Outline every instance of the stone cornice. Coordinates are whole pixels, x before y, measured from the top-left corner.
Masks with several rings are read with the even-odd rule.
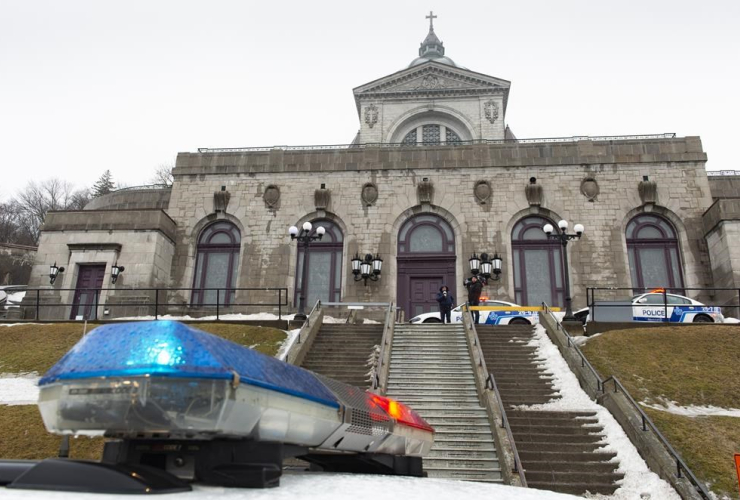
[[[492,167],[540,167],[574,165],[600,165],[705,162],[707,158],[698,137],[613,141],[595,141],[588,140],[552,143],[518,143],[423,147],[416,146],[387,148],[375,147],[317,150],[279,150],[245,152],[179,153],[174,171],[175,176],[204,174],[223,175],[266,173],[366,171],[373,170],[483,168]]]

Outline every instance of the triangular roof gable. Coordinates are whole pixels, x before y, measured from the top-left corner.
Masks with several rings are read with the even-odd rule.
[[[465,69],[431,61],[405,69],[357,87],[353,91],[359,113],[361,97],[401,97],[405,95],[416,97],[423,95],[435,96],[444,95],[457,95],[504,92],[504,106],[506,106],[510,85],[508,81]]]

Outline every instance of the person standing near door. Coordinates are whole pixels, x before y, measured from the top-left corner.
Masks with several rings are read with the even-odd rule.
[[[478,306],[480,303],[480,298],[482,291],[483,284],[475,275],[471,279],[465,280],[464,284],[468,290],[468,302],[470,306]],[[480,315],[480,311],[476,310],[477,311],[471,311],[471,315],[473,319],[475,324],[479,324]]]
[[[439,290],[437,294],[436,299],[439,304],[440,314],[440,321],[443,323],[451,323],[451,310],[454,305],[454,297],[450,294],[448,286],[443,285]]]

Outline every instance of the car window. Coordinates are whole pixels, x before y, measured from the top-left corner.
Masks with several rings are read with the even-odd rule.
[[[663,305],[664,303],[664,299],[662,294],[646,294],[643,298],[647,300],[643,303],[654,305]]]
[[[508,304],[505,304],[501,302],[495,301],[490,301],[490,300],[484,302],[484,305],[489,306],[508,306]]]
[[[679,296],[673,295],[669,295],[668,294],[667,299],[668,304],[678,305],[682,305],[691,304],[691,302],[689,299]]]

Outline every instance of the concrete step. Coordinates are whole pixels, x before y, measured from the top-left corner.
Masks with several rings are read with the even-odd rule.
[[[549,451],[534,451],[518,449],[519,456],[524,463],[545,461],[548,462],[554,462],[577,463],[608,462],[617,456],[615,453],[592,452],[571,452]]]
[[[519,427],[540,426],[563,427],[568,428],[579,428],[585,426],[598,425],[598,419],[561,419],[526,417],[508,416],[508,420],[510,425]]]
[[[611,474],[615,472],[619,465],[618,463],[602,462],[581,462],[559,461],[535,461],[522,459],[527,475],[531,472],[572,472],[570,473],[579,472],[596,475],[597,474]]]
[[[432,388],[436,387],[445,388],[468,387],[475,388],[475,385],[473,377],[466,377],[465,379],[439,378],[436,380],[430,378],[416,379],[404,378],[399,379],[398,381],[389,379],[389,387],[413,387]]]
[[[426,456],[423,460],[425,471],[430,468],[439,469],[464,469],[487,470],[500,470],[500,465],[498,459],[482,459],[460,458],[446,458],[430,457]]]
[[[428,402],[416,401],[412,404],[408,404],[412,409],[429,414],[437,414],[440,416],[445,416],[449,413],[454,414],[464,414],[481,411],[486,412],[480,405],[476,397],[474,402],[469,403],[451,402],[447,403],[441,402]]]
[[[605,473],[594,474],[589,472],[569,472],[547,471],[536,471],[526,470],[526,477],[528,482],[530,481],[542,483],[550,482],[552,483],[579,484],[583,485],[592,484],[609,484],[614,482],[623,478],[623,474]]]
[[[493,443],[493,438],[490,429],[480,430],[471,430],[461,431],[443,430],[437,431],[435,428],[435,441],[437,436],[450,440],[455,440],[466,441],[472,439],[490,440]]]
[[[586,426],[579,427],[548,425],[521,425],[510,422],[510,428],[515,435],[518,433],[543,434],[555,434],[575,436],[579,436],[588,435],[596,433],[603,433],[603,427],[599,426],[588,427]]]
[[[434,447],[424,459],[466,459],[470,460],[483,459],[489,459],[498,460],[498,456],[491,446],[490,450],[461,449],[445,447]]]
[[[575,495],[584,495],[588,492],[592,494],[611,495],[618,489],[618,485],[610,483],[591,483],[587,484],[573,483],[555,483],[544,481],[531,481],[527,477],[527,483],[529,488],[547,490]]]
[[[485,469],[449,468],[444,468],[428,467],[424,463],[424,469],[431,478],[467,480],[482,482],[489,482],[502,483],[503,479],[500,469]]]
[[[534,443],[538,445],[559,443],[562,444],[595,444],[600,442],[604,437],[600,435],[592,435],[588,434],[582,435],[574,435],[554,433],[545,433],[539,434],[528,432],[518,432],[512,431],[518,448],[521,443],[528,450],[533,448],[525,446],[530,443]]]
[[[417,373],[405,373],[402,375],[396,375],[395,379],[411,381],[424,381],[429,380],[433,374],[436,378],[447,379],[453,379],[456,381],[464,381],[474,385],[475,379],[472,373],[459,372],[454,374],[440,374],[436,372],[430,372],[429,374]],[[389,381],[394,379],[393,377],[389,376]]]
[[[519,453],[533,452],[531,453],[559,453],[592,454],[599,448],[605,446],[597,442],[585,443],[561,442],[529,442],[519,439],[515,436],[515,441]]]
[[[583,411],[548,411],[526,410],[513,410],[507,413],[508,415],[514,417],[525,417],[532,416],[535,418],[570,419],[591,418],[595,418],[597,414],[595,412]]]

